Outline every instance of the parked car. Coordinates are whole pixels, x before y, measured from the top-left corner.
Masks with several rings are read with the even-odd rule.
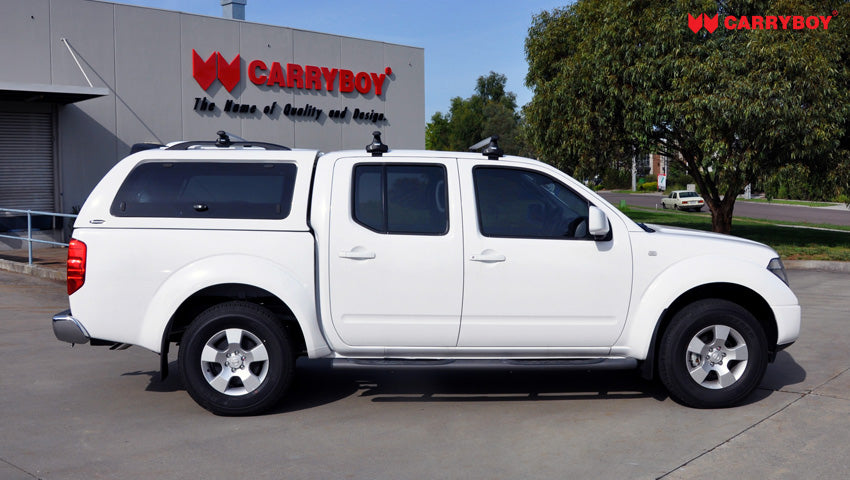
[[[604,369],[636,368],[647,378],[659,377],[674,399],[694,407],[723,407],[739,403],[755,390],[775,354],[798,339],[801,311],[777,253],[766,245],[730,236],[636,223],[585,185],[551,166],[535,160],[503,155],[494,140],[482,153],[390,150],[377,133],[365,150],[324,153],[250,142],[185,142],[135,153],[118,163],[94,189],[78,216],[69,249],[67,278],[70,308],[52,318],[58,340],[123,348],[135,344],[160,355],[161,379],[167,375],[170,347],[179,345],[178,366],[189,394],[204,408],[221,415],[257,414],[281,401],[294,376],[297,356],[329,359],[335,367],[400,368]]]
[[[705,203],[703,198],[697,193],[692,191],[678,190],[672,192],[666,197],[662,198],[661,204],[664,209],[668,208],[672,208],[676,210],[685,210],[700,211]]]

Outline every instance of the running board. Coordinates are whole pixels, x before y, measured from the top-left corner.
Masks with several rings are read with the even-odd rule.
[[[356,369],[381,368],[398,370],[417,369],[467,369],[490,370],[623,370],[636,368],[638,363],[636,359],[621,357],[617,358],[589,358],[567,359],[397,359],[393,358],[379,359],[338,358],[331,361],[334,369]]]

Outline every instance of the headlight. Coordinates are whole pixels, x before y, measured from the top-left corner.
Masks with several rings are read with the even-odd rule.
[[[784,265],[779,257],[771,259],[767,267],[767,269],[773,273],[781,280],[787,285],[789,285]]]

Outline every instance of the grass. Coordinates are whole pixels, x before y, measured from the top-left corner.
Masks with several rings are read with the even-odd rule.
[[[809,201],[791,200],[777,199],[769,200],[762,198],[745,199],[741,198],[737,199],[741,201],[759,203],[771,203],[789,205],[794,205],[814,207],[825,207],[839,205],[839,203],[833,202],[821,202]]]
[[[622,189],[616,189],[612,190],[605,190],[609,193],[622,194],[654,194],[663,195],[663,192],[653,190],[647,191],[640,190]]]
[[[784,259],[797,260],[817,260],[850,261],[850,227],[829,225],[769,221],[735,217],[733,220],[732,235],[764,243],[775,249]],[[711,218],[709,214],[699,214],[652,210],[633,207],[627,207],[623,212],[635,221],[640,222],[711,231]],[[827,228],[841,231],[819,230],[815,228]]]

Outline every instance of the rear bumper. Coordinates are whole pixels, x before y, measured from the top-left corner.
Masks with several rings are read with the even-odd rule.
[[[62,341],[74,344],[84,344],[89,342],[90,337],[84,326],[76,319],[72,316],[70,310],[66,310],[53,316],[52,320],[53,330],[56,338]]]

